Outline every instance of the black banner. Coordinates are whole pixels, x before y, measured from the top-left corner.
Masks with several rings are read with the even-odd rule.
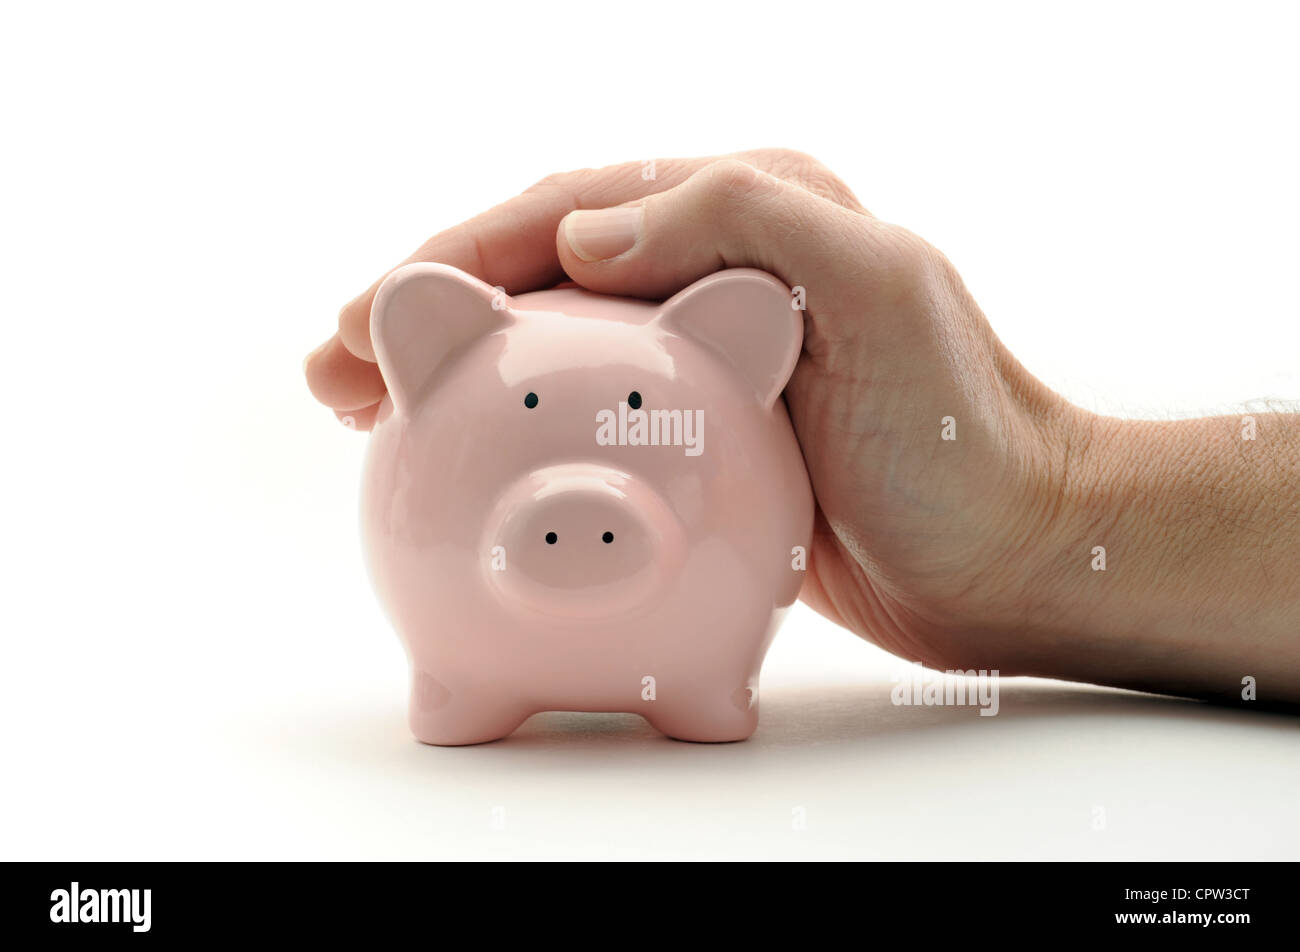
[[[548,940],[574,933],[605,935],[603,943],[625,941],[681,941],[716,936],[744,944],[776,927],[808,930],[809,938],[830,927],[867,937],[887,934],[922,944],[985,941],[992,935],[1040,938],[1123,936],[1175,945],[1195,941],[1229,942],[1294,936],[1297,918],[1295,867],[1287,864],[1172,864],[726,864],[631,864],[593,870],[576,863],[554,870],[527,863],[513,869],[494,864],[384,863],[55,863],[6,865],[0,911],[5,933],[44,940],[67,938],[98,944],[198,937],[206,939],[280,936],[303,940],[422,935],[435,947],[458,934],[493,943],[519,929],[524,939]]]

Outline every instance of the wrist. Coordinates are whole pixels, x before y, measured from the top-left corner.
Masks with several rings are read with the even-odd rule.
[[[1044,504],[1032,556],[1028,559],[1022,601],[1024,663],[1035,674],[1072,679],[1080,656],[1096,649],[1111,627],[1114,613],[1123,609],[1115,581],[1114,560],[1122,554],[1127,563],[1130,547],[1116,537],[1126,513],[1131,514],[1135,498],[1141,494],[1135,476],[1133,435],[1125,428],[1125,421],[1104,417],[1067,404],[1052,431],[1052,477],[1046,481],[1050,495]]]
[[[977,623],[985,632],[1011,633],[997,638],[1004,661],[1003,673],[1066,678],[1068,666],[1096,627],[1102,626],[1095,592],[1089,589],[1093,564],[1108,557],[1106,552],[1096,553],[1090,540],[1107,534],[1107,513],[1115,508],[1106,501],[1107,487],[1116,486],[1111,474],[1124,467],[1127,453],[1108,420],[1073,405],[1053,394],[1034,413],[1024,409],[1017,418],[1025,435],[1021,440],[1027,462],[1023,485],[1011,487],[1011,515],[1003,519],[1001,550],[1008,567],[1005,584],[998,586],[999,596]]]
[[[1056,500],[1044,518],[1021,592],[1022,630],[1018,650],[1024,673],[1176,693],[1229,696],[1240,691],[1241,678],[1277,662],[1295,654],[1298,618],[1292,567],[1298,558],[1296,506],[1298,479],[1295,418],[1272,417],[1270,442],[1243,441],[1240,416],[1176,421],[1119,420],[1068,407],[1056,428],[1058,475],[1048,482]],[[1293,671],[1274,681],[1280,691],[1297,679]]]

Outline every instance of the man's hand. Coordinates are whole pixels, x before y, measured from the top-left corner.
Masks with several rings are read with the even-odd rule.
[[[574,209],[603,208],[671,189],[720,158],[656,159],[653,177],[647,177],[647,166],[639,162],[551,175],[516,197],[468,221],[432,237],[402,263],[432,261],[452,265],[512,294],[548,288],[566,279],[555,248],[554,236],[559,222]],[[305,368],[308,384],[314,395],[341,418],[351,418],[358,430],[369,430],[386,388],[377,368],[370,338],[370,307],[385,274],[339,312],[337,332],[307,357]],[[737,153],[731,160],[748,163],[791,184],[855,210],[862,209],[849,189],[825,168],[807,156],[790,150],[769,149]]]
[[[803,598],[824,615],[895,653],[939,668],[980,668],[1207,695],[1231,695],[1244,677],[1269,667],[1272,699],[1300,701],[1300,522],[1295,418],[1269,418],[1274,442],[1250,459],[1238,445],[1207,446],[1212,420],[1148,429],[1092,416],[1069,404],[1026,372],[1001,344],[949,261],[923,240],[866,212],[846,186],[813,160],[798,153],[771,150],[718,159],[660,161],[652,182],[633,164],[552,177],[511,201],[430,240],[410,260],[442,260],[514,293],[550,286],[568,277],[595,291],[662,299],[718,268],[761,267],[802,291],[805,307],[805,351],[785,394],[818,501],[817,530]],[[372,289],[341,312],[338,334],[307,359],[308,381],[319,399],[367,429],[384,391],[370,348],[368,322]],[[1092,567],[1094,546],[1107,547],[1112,561],[1103,571]],[[1195,473],[1179,472],[1179,459],[1197,458]],[[1199,616],[1190,608],[1213,601],[1214,609]],[[1260,568],[1272,572],[1272,584],[1259,584]]]

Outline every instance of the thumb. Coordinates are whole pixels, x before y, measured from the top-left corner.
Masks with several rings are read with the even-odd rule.
[[[884,224],[864,214],[854,212],[739,160],[728,159],[709,164],[675,187],[637,201],[612,208],[569,212],[557,228],[557,248],[563,269],[580,285],[597,292],[664,299],[704,276],[728,267],[755,267],[770,272],[792,287],[818,288],[830,293],[858,268],[844,266],[882,243]]]

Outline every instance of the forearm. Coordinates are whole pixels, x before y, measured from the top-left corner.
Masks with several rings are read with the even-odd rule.
[[[1241,415],[1172,422],[1122,421],[1079,412],[1071,418],[1062,464],[1061,497],[1039,574],[1034,630],[1025,667],[1049,676],[1199,696],[1241,698],[1244,678],[1255,678],[1260,703],[1300,703],[1300,415],[1255,414],[1253,431]]]

